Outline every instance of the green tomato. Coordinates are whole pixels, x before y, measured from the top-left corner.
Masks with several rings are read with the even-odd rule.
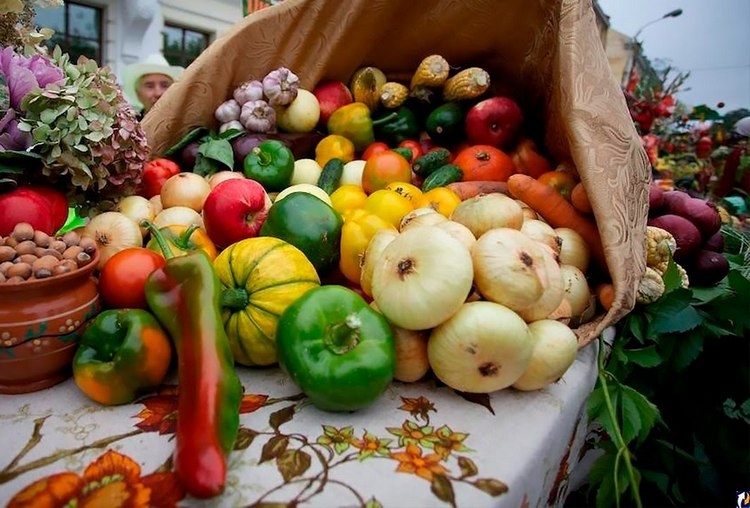
[[[283,142],[276,140],[267,140],[262,142],[247,154],[243,162],[243,167],[245,176],[258,182],[269,192],[278,192],[289,186],[294,170],[294,157],[292,152]]]
[[[354,411],[371,405],[382,395],[392,381],[395,371],[395,349],[392,329],[384,317],[376,311],[356,292],[343,286],[327,285],[311,289],[292,303],[281,315],[277,330],[277,349],[280,366],[319,409],[330,411]]]

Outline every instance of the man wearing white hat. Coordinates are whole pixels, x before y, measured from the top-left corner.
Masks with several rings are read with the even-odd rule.
[[[143,61],[127,66],[124,71],[123,78],[123,92],[128,100],[140,113],[140,118],[148,112],[171,84],[178,79],[185,68],[178,66],[171,66],[160,52],[147,56]]]

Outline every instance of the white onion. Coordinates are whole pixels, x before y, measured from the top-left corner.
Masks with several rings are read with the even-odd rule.
[[[456,206],[451,215],[451,219],[464,225],[478,238],[491,229],[502,228],[520,229],[524,220],[522,208],[513,198],[501,193],[489,193],[476,196],[463,201]]]
[[[520,229],[520,231],[535,240],[549,246],[554,253],[556,260],[559,256],[561,241],[554,228],[544,221],[537,219],[525,219]]]
[[[564,297],[564,283],[560,267],[555,259],[553,250],[543,243],[542,255],[544,262],[544,270],[547,283],[541,297],[533,304],[526,308],[518,310],[518,314],[527,322],[531,322],[547,318],[552,313],[558,309]]]
[[[560,240],[560,248],[559,263],[566,264],[578,267],[582,272],[586,273],[590,259],[590,250],[587,244],[580,234],[573,229],[560,227],[554,229]]]
[[[578,348],[577,337],[567,325],[554,320],[540,320],[529,324],[529,330],[533,338],[534,345],[528,367],[512,386],[519,390],[527,391],[540,389],[556,381],[568,370],[575,360]]]
[[[445,220],[435,224],[435,226],[445,231],[458,240],[469,250],[476,241],[476,239],[471,231],[467,227],[460,223],[452,220]]]
[[[446,232],[432,226],[406,229],[386,246],[375,267],[372,277],[373,297],[385,317],[394,324],[410,330],[419,330],[431,328],[443,322],[460,308],[472,287],[472,261],[469,252],[461,243]]]
[[[423,226],[432,225],[448,220],[445,216],[439,213],[435,208],[427,206],[428,207],[420,207],[410,211],[403,216],[399,224],[399,231],[404,231],[408,226],[417,225]]]
[[[485,299],[507,306],[515,311],[529,307],[539,300],[548,284],[543,253],[544,246],[515,229],[505,228],[497,228],[489,231],[477,239],[470,251],[474,267],[474,282],[477,289]]]
[[[114,210],[122,213],[139,225],[142,236],[146,236],[147,228],[141,225],[143,221],[152,221],[157,213],[153,202],[143,196],[137,195],[131,195],[125,197],[118,201]]]
[[[322,170],[321,166],[313,159],[307,158],[303,158],[295,160],[292,176],[290,181],[290,185],[294,185],[304,183],[315,185],[320,177]],[[361,186],[361,181],[356,184]]]
[[[182,225],[187,227],[193,224],[197,224],[200,228],[204,228],[203,218],[202,218],[201,214],[190,208],[182,206],[173,206],[175,207],[164,208],[154,219],[154,225],[158,228],[171,225]]]
[[[163,207],[168,208],[178,206],[182,206],[190,208],[198,212],[202,210],[204,202],[211,191],[211,187],[208,181],[204,177],[195,173],[187,172],[183,172],[172,176],[167,179],[162,186],[160,194]]]
[[[398,236],[398,232],[390,228],[384,228],[376,231],[371,238],[365,251],[360,260],[360,286],[363,292],[369,296],[372,296],[372,274],[379,261],[379,258],[387,245]]]
[[[570,303],[572,316],[581,316],[589,305],[592,294],[587,282],[585,274],[578,268],[572,265],[562,264],[560,267],[563,283],[565,297]]]
[[[448,386],[459,391],[477,393],[488,393],[508,387],[520,377],[527,368],[533,351],[533,339],[524,320],[513,311],[502,305],[485,301],[476,301],[465,304],[450,318],[432,330],[428,344],[428,355],[430,366],[437,377]]]
[[[223,170],[212,174],[206,178],[208,182],[211,189],[215,188],[218,184],[229,179],[241,179],[246,177],[242,172],[227,170]]]
[[[139,225],[121,212],[109,211],[97,215],[90,219],[83,229],[82,236],[89,237],[95,241],[99,252],[99,259],[97,267],[101,268],[112,255],[127,248],[143,246],[143,238]]]

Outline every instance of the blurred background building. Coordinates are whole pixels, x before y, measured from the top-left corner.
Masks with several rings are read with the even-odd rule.
[[[282,0],[66,0],[63,8],[37,9],[37,24],[55,29],[56,34],[52,43],[58,44],[75,59],[79,55],[85,55],[103,65],[110,65],[119,76],[125,66],[160,50],[171,64],[187,66],[209,45],[241,19],[246,12],[252,12],[280,2]],[[602,43],[606,49],[614,76],[621,81],[627,77],[629,66],[633,65],[633,39],[610,28],[609,19],[597,1],[592,0]],[[642,65],[648,60],[635,63]]]

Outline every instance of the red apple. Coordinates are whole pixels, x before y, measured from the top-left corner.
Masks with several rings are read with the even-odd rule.
[[[18,223],[25,222],[31,224],[34,229],[43,231],[51,235],[55,233],[51,208],[47,199],[41,194],[26,190],[17,189],[0,195],[0,236],[6,236],[10,234]]]
[[[337,109],[353,102],[353,97],[350,90],[344,82],[333,80],[325,80],[316,85],[312,91],[318,100],[320,108],[320,116],[318,126],[323,127],[327,125],[328,120],[333,112]]]
[[[223,248],[243,239],[257,237],[263,224],[267,217],[272,201],[263,187],[259,182],[246,178],[232,178],[224,181],[215,186],[208,195],[205,201],[202,212],[205,230],[208,236],[218,247]]]
[[[501,96],[496,96],[479,102],[469,109],[465,118],[465,129],[468,140],[473,144],[484,144],[507,149],[512,144],[519,132],[523,119],[523,115],[521,109],[513,99]]]
[[[59,190],[52,187],[36,185],[19,189],[29,192],[34,192],[40,194],[45,197],[49,204],[52,217],[53,227],[55,233],[64,226],[68,219],[69,205],[68,200],[65,194]]]

